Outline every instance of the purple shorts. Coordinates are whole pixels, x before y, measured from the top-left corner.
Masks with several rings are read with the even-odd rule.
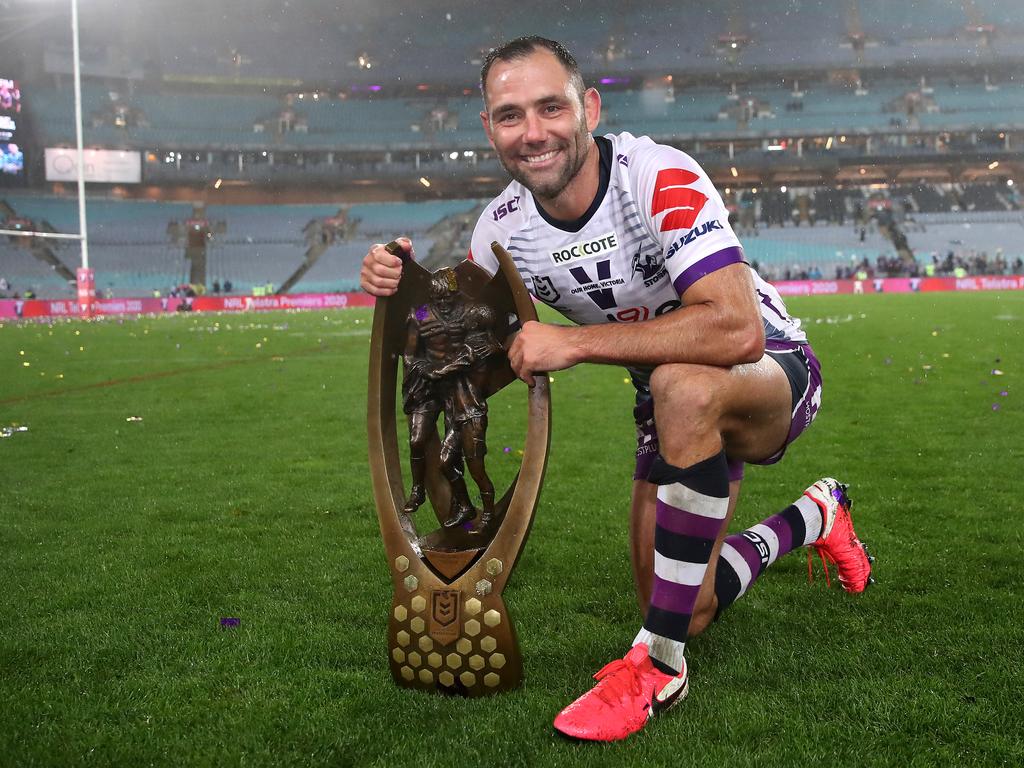
[[[819,362],[808,343],[768,340],[766,344],[766,353],[782,367],[790,381],[792,396],[792,412],[790,429],[785,443],[777,452],[765,459],[753,463],[764,465],[776,463],[781,459],[787,448],[814,420],[821,402],[822,380]],[[659,449],[657,432],[654,420],[654,400],[648,392],[638,392],[634,415],[637,431],[636,465],[633,479],[646,479]],[[729,459],[730,481],[740,480],[743,474],[744,461]]]

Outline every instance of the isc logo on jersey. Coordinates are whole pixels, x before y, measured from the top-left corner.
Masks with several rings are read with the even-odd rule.
[[[551,252],[552,261],[556,265],[563,265],[576,261],[594,258],[611,252],[618,248],[616,232],[612,231],[591,239],[572,244]]]

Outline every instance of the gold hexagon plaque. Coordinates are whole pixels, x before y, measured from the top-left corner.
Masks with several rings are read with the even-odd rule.
[[[503,351],[517,324],[537,319],[536,310],[509,253],[493,243],[501,270],[493,277],[471,261],[433,274],[407,258],[396,294],[376,301],[371,340],[368,411],[369,456],[378,517],[394,588],[386,648],[401,646],[431,647],[447,660],[456,654],[448,674],[410,673],[421,661],[414,651],[402,661],[391,655],[390,668],[397,685],[477,697],[513,688],[522,681],[522,660],[514,627],[501,596],[530,531],[546,466],[550,433],[550,394],[547,374],[536,375],[526,397],[527,431],[519,473],[500,499],[482,468],[485,454],[486,399],[516,379]],[[467,656],[479,634],[481,612],[502,660],[501,674],[476,675],[459,669],[463,657],[474,671],[484,666],[480,655]],[[414,487],[406,493],[398,438],[399,395],[410,430],[409,454]],[[416,509],[428,499],[440,528],[420,536],[415,521]],[[426,606],[425,621],[398,622],[405,606]],[[480,510],[472,503],[465,480],[471,475],[479,491]],[[438,435],[438,418],[443,412],[444,435]],[[403,360],[403,379],[399,388],[399,359]],[[403,256],[393,242],[388,249]]]

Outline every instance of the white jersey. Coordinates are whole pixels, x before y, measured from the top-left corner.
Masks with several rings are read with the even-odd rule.
[[[739,242],[730,225],[724,203],[705,172],[692,157],[679,150],[622,132],[596,139],[602,165],[602,193],[580,221],[556,222],[538,207],[531,193],[515,180],[484,209],[473,233],[470,258],[493,274],[499,269],[490,245],[495,240],[508,250],[532,294],[577,324],[644,321],[681,307],[684,292],[703,276],[730,264],[746,262]],[[751,270],[768,342],[806,342],[798,320],[790,318],[777,291]]]

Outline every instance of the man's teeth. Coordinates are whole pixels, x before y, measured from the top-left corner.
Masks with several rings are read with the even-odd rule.
[[[536,163],[543,162],[554,156],[557,152],[557,150],[553,150],[542,154],[531,156],[523,156],[526,163]]]

